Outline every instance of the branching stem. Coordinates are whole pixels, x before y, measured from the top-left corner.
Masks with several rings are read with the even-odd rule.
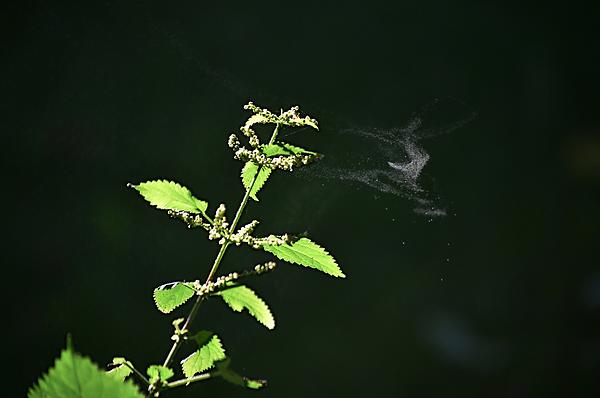
[[[238,208],[234,219],[229,230],[231,234],[233,234],[247,204],[253,187],[263,166],[261,166],[258,170],[244,196]],[[226,251],[231,242],[225,241],[220,247],[218,254],[214,261],[205,283],[210,282],[215,275],[223,258]],[[182,330],[188,330],[191,325],[202,302],[205,298],[205,296],[198,296],[182,327]],[[177,339],[173,344],[162,365],[168,368],[183,340],[183,339]],[[273,144],[277,137],[279,129],[279,124],[277,124],[273,132],[269,142],[269,145]],[[149,389],[149,397],[156,391],[156,385],[151,385]],[[210,377],[210,373],[208,376],[204,375],[200,375],[196,377],[206,376],[204,378]],[[169,383],[168,386],[174,383],[182,382],[182,379],[178,382]]]

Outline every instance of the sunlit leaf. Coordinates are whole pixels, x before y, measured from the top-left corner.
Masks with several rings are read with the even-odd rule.
[[[262,114],[253,114],[253,115],[249,117],[243,127],[245,129],[252,127],[255,124],[262,124],[269,123],[273,120],[274,120],[272,117],[270,118]]]
[[[194,296],[195,292],[191,283],[185,282],[174,282],[176,283],[167,284],[156,288],[153,293],[154,300],[158,309],[164,313],[168,313],[184,303]]]
[[[36,385],[29,390],[27,398],[145,398],[131,381],[123,382],[101,370],[89,359],[78,354],[68,348],[63,350],[60,357],[46,375],[42,376]]]
[[[334,258],[323,248],[318,245],[307,238],[302,238],[290,244],[276,245],[264,245],[262,249],[273,254],[280,259],[292,263],[297,264],[316,269],[323,272],[336,277],[345,277]]]
[[[243,186],[248,191],[251,187],[250,196],[253,200],[258,201],[258,199],[256,195],[265,183],[270,175],[272,171],[269,167],[261,167],[257,164],[253,162],[249,161],[245,165],[242,170],[241,174]],[[252,184],[255,178],[256,176],[256,181]]]
[[[165,382],[174,375],[173,370],[167,367],[160,365],[151,365],[147,370],[147,375],[148,373],[150,383],[152,384],[160,381],[164,383]]]
[[[272,329],[275,327],[275,320],[269,308],[263,300],[251,289],[242,285],[241,286],[231,287],[221,291],[218,293],[223,299],[234,311],[241,312],[245,307],[249,313],[267,328]]]
[[[131,363],[124,358],[118,357],[113,358],[112,365],[115,366],[106,373],[112,376],[121,381],[124,381],[126,377],[127,377],[133,372],[131,368],[133,367]]]
[[[160,209],[168,210],[185,211],[193,213],[200,213],[205,212],[208,206],[207,202],[198,199],[193,196],[189,189],[175,182],[164,180],[155,180],[146,182],[131,186],[135,189],[152,205]]]
[[[190,377],[209,369],[218,361],[225,359],[225,351],[218,336],[215,334],[197,350],[185,359],[181,361],[183,373],[186,377]],[[205,335],[198,337],[197,341],[201,341],[205,340]]]

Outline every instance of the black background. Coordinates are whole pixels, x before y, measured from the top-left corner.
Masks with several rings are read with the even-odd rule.
[[[246,391],[216,380],[164,395],[295,397],[317,396],[480,397],[595,397],[600,395],[600,271],[598,265],[600,170],[597,11],[581,3],[511,3],[415,1],[314,4],[299,2],[216,4],[212,2],[154,3],[105,1],[97,3],[24,3],[5,10],[2,41],[3,241],[5,332],[3,396],[22,396],[60,351],[70,331],[78,350],[104,366],[115,355],[125,356],[141,368],[162,361],[170,345],[171,319],[153,308],[151,289],[167,281],[203,278],[217,251],[215,243],[146,205],[125,183],[163,177],[180,181],[215,208],[222,200],[233,212],[243,193],[238,179],[240,163],[233,161],[225,140],[248,116],[241,106],[249,100],[276,110],[294,105],[321,121],[319,134],[297,134],[303,145],[335,152],[338,128],[389,127],[403,126],[414,112],[438,98],[455,98],[476,110],[478,117],[456,131],[423,143],[432,157],[425,170],[450,210],[447,217],[432,219],[413,213],[414,202],[343,181],[295,178],[279,172],[246,215],[263,219],[260,232],[307,231],[334,254],[349,277],[342,281],[291,265],[250,283],[270,304],[279,324],[273,332],[215,302],[202,308],[195,326],[218,331],[235,366],[247,375],[269,378],[269,388],[260,392]],[[229,250],[222,271],[241,270],[269,257],[246,250]]]

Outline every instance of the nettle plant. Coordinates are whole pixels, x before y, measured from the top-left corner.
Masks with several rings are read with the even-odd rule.
[[[192,324],[202,303],[211,299],[222,299],[234,312],[246,311],[269,330],[275,328],[275,320],[268,306],[253,290],[240,282],[244,279],[265,274],[276,268],[276,263],[272,261],[257,265],[251,269],[219,276],[218,272],[228,248],[244,244],[254,249],[265,251],[286,262],[315,269],[335,277],[345,277],[335,260],[326,250],[306,237],[287,234],[256,237],[253,233],[259,222],[255,219],[238,229],[238,224],[250,199],[258,201],[257,195],[274,170],[291,171],[319,159],[321,155],[278,140],[279,134],[284,127],[310,127],[318,130],[317,121],[307,116],[301,117],[296,106],[278,115],[249,103],[244,107],[253,113],[240,129],[248,141],[251,149],[241,145],[239,138],[234,133],[229,137],[228,146],[233,150],[235,159],[245,162],[241,174],[241,178],[245,193],[231,223],[227,221],[225,204],[220,204],[212,217],[208,214],[209,203],[193,196],[189,189],[171,181],[161,180],[150,181],[131,186],[136,190],[152,205],[167,212],[171,217],[181,220],[190,228],[200,228],[207,231],[208,239],[218,242],[219,250],[206,278],[202,280],[171,282],[158,287],[152,292],[158,311],[169,314],[187,302],[193,303],[186,317],[173,320],[172,346],[162,363],[149,366],[145,375],[126,358],[115,358],[107,372],[102,371],[87,358],[77,354],[69,343],[53,367],[29,391],[28,398],[110,397],[117,398],[143,397],[137,385],[127,378],[134,376],[145,385],[147,397],[158,397],[163,391],[218,377],[236,385],[257,390],[266,385],[266,381],[244,377],[233,370],[220,337],[213,332],[206,330],[192,331]],[[253,126],[266,124],[275,125],[268,144],[262,144]],[[184,345],[187,352],[180,361],[180,366],[174,366],[176,355]]]

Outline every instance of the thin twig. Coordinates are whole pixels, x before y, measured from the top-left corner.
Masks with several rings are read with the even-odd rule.
[[[125,361],[124,364],[126,366],[131,370],[133,371],[135,375],[143,381],[146,385],[150,385],[150,383],[148,379],[140,372],[134,367],[127,362],[129,361]]]
[[[172,388],[180,386],[189,384],[194,382],[206,380],[216,375],[216,373],[204,373],[206,374],[202,374],[192,377],[175,381],[167,384],[166,387],[168,388]]]

